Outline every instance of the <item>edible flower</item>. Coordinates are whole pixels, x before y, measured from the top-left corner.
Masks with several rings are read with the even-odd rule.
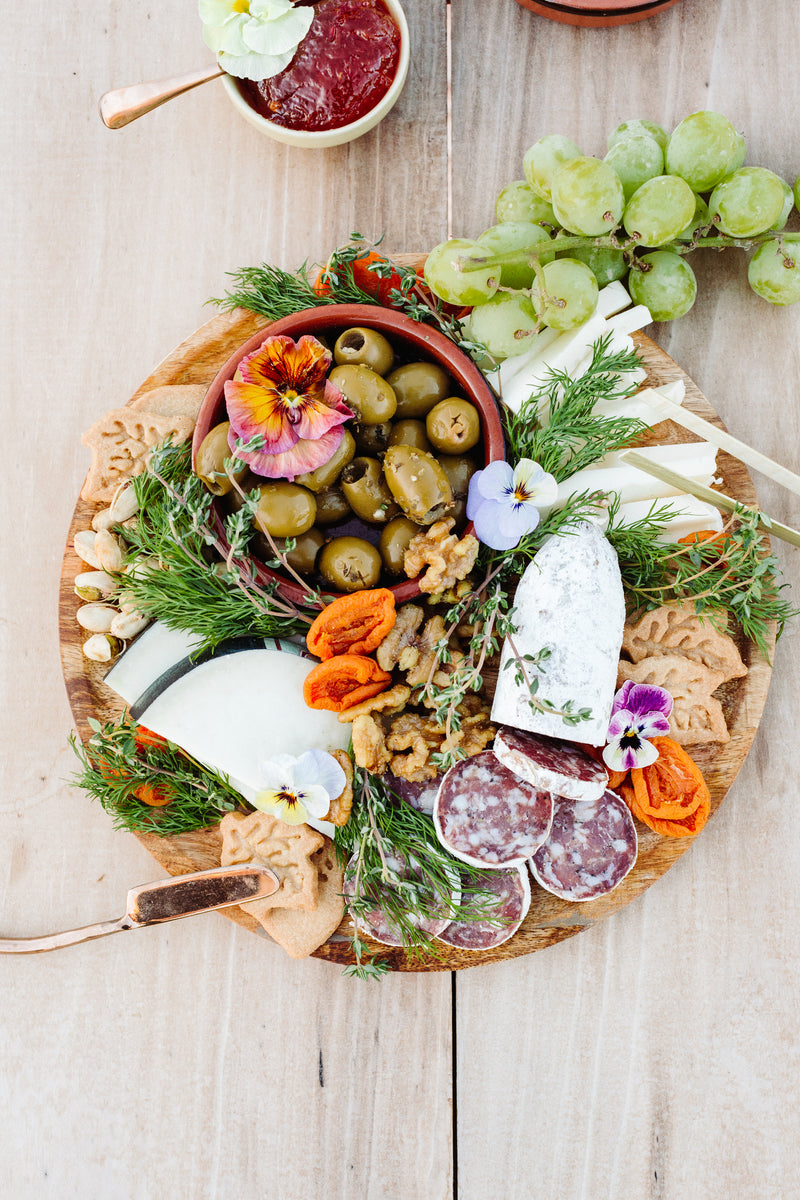
[[[669,717],[673,707],[673,698],[667,690],[656,686],[626,681],[614,697],[608,733],[608,743],[603,751],[603,760],[613,771],[624,771],[651,766],[659,756],[659,750],[649,739],[670,734]]]
[[[513,469],[507,461],[496,461],[474,474],[470,480],[467,505],[467,517],[474,523],[476,535],[481,542],[493,549],[501,551],[515,548],[522,538],[536,528],[540,519],[539,509],[554,504],[557,494],[557,484],[554,478],[532,459],[522,458]]]
[[[199,0],[199,13],[203,26],[203,40],[217,56],[219,64],[228,74],[257,81],[273,76],[289,65],[300,43],[308,32],[315,12],[311,6],[295,7],[293,0]]]
[[[287,824],[301,824],[310,818],[324,818],[328,812],[331,800],[344,790],[346,777],[343,769],[331,754],[313,748],[298,757],[282,754],[261,762],[260,769],[265,788],[257,793],[253,803],[258,809],[276,816]]]
[[[353,416],[341,393],[326,377],[332,360],[330,352],[314,337],[304,334],[296,344],[289,336],[275,335],[270,337],[252,354],[241,360],[238,373],[241,378],[227,381],[224,390],[231,427],[229,441],[233,451],[238,437],[247,443],[260,436],[262,448],[236,451],[238,457],[248,464],[255,473],[270,478],[289,478],[313,470],[327,462],[338,447],[343,437],[342,424]]]

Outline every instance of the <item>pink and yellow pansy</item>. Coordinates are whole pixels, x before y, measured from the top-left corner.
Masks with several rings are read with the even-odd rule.
[[[236,379],[226,381],[224,391],[231,428],[230,445],[234,450],[238,438],[247,443],[260,435],[264,445],[258,450],[238,450],[237,455],[257,474],[269,478],[289,478],[313,470],[327,462],[340,444],[343,434],[342,425],[354,415],[344,402],[341,392],[326,379],[332,361],[330,352],[313,336],[303,335],[296,344],[288,335],[273,335],[255,351],[241,360]]]

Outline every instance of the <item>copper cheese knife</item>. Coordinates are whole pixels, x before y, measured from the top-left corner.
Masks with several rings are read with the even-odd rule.
[[[273,895],[280,887],[279,877],[268,868],[250,864],[218,868],[179,876],[136,887],[128,891],[126,913],[116,920],[101,922],[76,929],[39,937],[14,939],[0,938],[0,953],[36,953],[91,940],[113,933],[131,929],[136,929]]]

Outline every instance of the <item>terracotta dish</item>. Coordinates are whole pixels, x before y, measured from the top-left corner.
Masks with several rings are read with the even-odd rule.
[[[657,14],[673,6],[678,0],[653,0],[649,3],[631,4],[629,0],[572,0],[568,3],[551,3],[546,0],[516,0],[519,4],[535,13],[556,21],[582,27],[601,27],[614,26],[636,22]]]

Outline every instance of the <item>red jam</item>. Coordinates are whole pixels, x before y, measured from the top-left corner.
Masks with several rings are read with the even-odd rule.
[[[400,52],[400,32],[382,0],[317,0],[312,25],[289,66],[271,78],[257,82],[239,80],[239,87],[247,103],[263,117],[291,129],[317,131],[339,128],[357,120],[371,111],[388,91],[396,73]]]

